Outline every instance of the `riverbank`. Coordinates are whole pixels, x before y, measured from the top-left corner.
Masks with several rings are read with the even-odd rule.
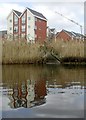
[[[4,41],[2,45],[2,64],[40,64],[52,61],[53,63],[56,60],[58,64],[58,61],[63,64],[66,63],[70,63],[68,64],[74,63],[72,64],[80,63],[78,64],[84,63],[85,65],[86,61],[86,58],[84,52],[84,41],[80,40],[77,41],[75,40],[66,41],[58,40],[56,42],[53,40],[54,41],[49,43],[47,42],[43,44],[39,43],[32,44],[28,43],[25,41]]]

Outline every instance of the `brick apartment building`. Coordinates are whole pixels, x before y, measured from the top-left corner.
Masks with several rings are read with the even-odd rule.
[[[69,40],[84,40],[85,38],[86,37],[82,34],[71,31],[72,32],[62,29],[64,30],[62,30],[59,32],[57,32],[56,37],[58,39],[66,41]]]
[[[12,34],[14,40],[16,37],[24,38],[28,41],[26,42],[33,42],[33,43],[39,40],[40,42],[40,39],[42,43],[45,39],[46,41],[47,31],[47,19],[43,16],[44,15],[40,13],[29,8],[26,8],[23,13],[19,12],[20,11],[13,10],[11,11],[7,18],[7,32],[8,36],[11,36]]]

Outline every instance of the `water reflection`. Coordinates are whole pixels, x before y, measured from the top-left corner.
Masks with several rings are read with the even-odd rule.
[[[10,103],[9,104],[11,108],[16,108],[23,107],[27,108],[28,107],[30,108],[36,106],[44,104],[46,101],[45,97],[46,95],[46,84],[44,80],[39,81],[41,82],[30,80],[26,80],[28,81],[23,81],[22,83],[18,84],[14,84],[12,88],[11,86],[9,90],[7,87],[7,91],[3,91],[8,93],[7,94],[10,100]],[[6,94],[7,93],[3,94],[6,95]]]
[[[49,65],[45,66],[23,65],[4,65],[2,71],[3,80],[2,83],[1,87],[4,89],[2,89],[3,93],[3,96],[5,96],[9,98],[9,100],[7,104],[7,106],[10,106],[10,108],[22,108],[20,107],[29,108],[34,108],[34,107],[43,105],[47,106],[50,95],[52,95],[51,97],[53,104],[53,106],[60,106],[56,102],[54,103],[55,98],[56,96],[57,102],[58,100],[60,105],[61,104],[65,103],[64,99],[62,102],[60,94],[66,96],[66,102],[67,100],[68,99],[73,99],[74,95],[77,96],[83,95],[84,91],[83,91],[85,87],[84,74],[86,70],[84,67],[78,67],[70,68],[61,66]],[[76,100],[75,102],[73,105],[77,104],[76,103]],[[69,96],[71,98],[68,98]],[[83,100],[82,103],[83,105]],[[53,96],[54,94],[55,96]],[[4,102],[3,105],[4,106]],[[4,111],[4,107],[3,108]]]

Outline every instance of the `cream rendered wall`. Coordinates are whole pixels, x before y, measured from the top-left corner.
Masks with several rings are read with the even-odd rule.
[[[13,34],[13,12],[12,12],[7,19],[7,34]],[[9,21],[12,20],[12,22]],[[11,30],[9,29],[12,28]]]
[[[32,41],[30,42],[35,42],[35,30],[34,32],[35,24],[35,18],[32,13],[28,10],[27,11],[27,41],[29,42],[30,39]],[[30,16],[30,21],[29,19]]]

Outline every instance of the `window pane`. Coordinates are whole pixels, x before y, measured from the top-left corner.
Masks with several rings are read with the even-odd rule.
[[[36,24],[34,29],[36,30],[37,28]]]
[[[28,28],[30,28],[30,25],[28,25]]]
[[[10,30],[12,30],[12,27],[10,27]]]
[[[37,18],[35,16],[35,21],[37,21]]]
[[[24,38],[25,38],[25,34],[21,34],[21,37]]]
[[[30,16],[29,18],[28,16],[28,20],[31,20]]]
[[[14,32],[18,32],[18,26],[14,26]]]
[[[23,25],[22,28],[22,32],[25,32],[25,25]]]
[[[17,16],[14,16],[14,24],[18,24],[18,20]]]
[[[25,23],[25,13],[22,17],[22,23]]]
[[[12,22],[11,18],[10,21],[11,22]]]

